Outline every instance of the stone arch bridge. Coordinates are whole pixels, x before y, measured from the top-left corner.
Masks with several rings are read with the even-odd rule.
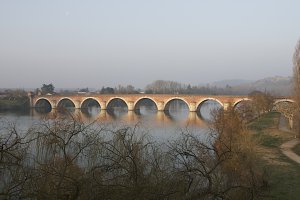
[[[100,94],[92,94],[94,95],[86,94],[81,95],[49,95],[37,96],[29,95],[30,99],[31,107],[37,107],[39,101],[44,101],[48,102],[52,109],[58,108],[62,101],[67,100],[73,103],[73,106],[78,109],[82,108],[86,101],[91,100],[95,100],[99,104],[101,109],[104,110],[108,109],[110,104],[115,100],[123,101],[126,105],[129,111],[138,110],[142,100],[150,100],[155,104],[158,111],[163,111],[168,110],[171,102],[175,100],[180,100],[185,103],[188,107],[190,112],[194,112],[198,111],[203,103],[209,100],[212,100],[217,102],[226,110],[230,105],[235,106],[241,102],[251,100],[246,96],[224,96],[202,95],[196,95],[156,94],[112,94],[108,95]]]
[[[248,96],[230,96],[220,95],[216,96],[212,95],[193,95],[159,94],[111,94],[107,95],[101,94],[89,94],[67,95],[43,95],[35,96],[30,93],[29,95],[31,107],[38,107],[38,102],[43,101],[48,102],[52,109],[59,108],[62,101],[67,100],[72,103],[75,108],[78,109],[84,108],[85,103],[90,100],[97,102],[102,110],[107,110],[112,102],[116,100],[122,101],[127,107],[129,111],[139,110],[142,100],[149,100],[153,102],[156,107],[158,111],[165,111],[169,110],[170,103],[175,100],[180,100],[185,103],[188,107],[190,112],[196,112],[200,110],[202,104],[208,100],[212,100],[219,103],[225,111],[229,106],[236,107],[240,103],[244,101],[249,101]],[[288,120],[291,128],[293,128],[293,121],[294,113],[296,109],[296,105],[294,101],[290,98],[284,97],[274,98],[273,110],[282,113]]]

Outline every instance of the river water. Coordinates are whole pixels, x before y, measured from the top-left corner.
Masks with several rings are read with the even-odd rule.
[[[187,129],[192,132],[202,134],[204,137],[209,130],[208,125],[211,118],[211,111],[221,107],[218,103],[212,101],[208,101],[203,104],[198,112],[189,112],[187,106],[178,102],[171,106],[167,112],[159,111],[150,106],[141,106],[139,111],[127,111],[127,109],[123,107],[116,107],[111,110],[106,111],[96,107],[91,107],[81,110],[80,109],[68,108],[68,112],[61,112],[53,108],[50,112],[44,112],[34,109],[24,112],[11,111],[9,112],[0,112],[0,119],[2,123],[0,127],[5,125],[5,123],[16,123],[17,127],[19,131],[25,131],[30,127],[39,123],[45,120],[51,120],[60,115],[67,116],[72,115],[86,123],[90,123],[93,122],[105,124],[115,128],[121,128],[121,127],[138,125],[145,132],[149,134],[156,139],[161,140],[168,140],[178,136],[180,132]]]

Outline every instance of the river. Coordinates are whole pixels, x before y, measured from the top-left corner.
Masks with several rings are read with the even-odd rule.
[[[123,107],[116,107],[111,110],[102,110],[98,107],[89,107],[83,110],[71,108],[67,108],[68,112],[61,112],[53,108],[50,112],[42,112],[39,110],[34,109],[24,112],[13,111],[5,112],[0,112],[0,119],[2,122],[0,128],[4,126],[5,123],[16,123],[17,127],[19,131],[25,131],[30,127],[39,123],[45,120],[51,120],[58,116],[67,116],[72,115],[86,123],[96,122],[116,127],[132,126],[137,125],[157,140],[169,140],[177,136],[184,129],[188,129],[190,131],[205,135],[209,131],[208,124],[211,118],[211,110],[218,109],[221,107],[218,103],[211,101],[206,101],[198,112],[189,112],[189,111],[186,105],[179,102],[175,102],[170,107],[168,111],[158,111],[154,108],[150,106],[141,106],[139,111],[127,111],[127,109]]]

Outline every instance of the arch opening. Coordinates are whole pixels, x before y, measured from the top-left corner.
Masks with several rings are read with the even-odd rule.
[[[82,113],[90,117],[98,116],[99,112],[100,114],[101,108],[101,107],[99,103],[96,99],[92,98],[87,98],[89,99],[85,99],[81,105],[81,109]]]
[[[47,113],[51,112],[52,108],[51,103],[50,104],[49,100],[45,99],[39,99],[35,104],[35,110],[39,113]]]
[[[224,108],[223,107],[223,106],[219,100],[215,99],[207,99],[202,101],[198,104],[198,105],[196,110],[198,117],[204,120],[204,121],[208,121],[212,120],[212,118],[213,112],[217,111]]]
[[[128,108],[127,104],[123,99],[119,98],[114,98],[109,101],[107,105],[107,113],[111,115],[112,117],[117,118],[123,116],[128,113]]]
[[[67,98],[63,98],[65,99],[62,99],[58,102],[57,107],[58,111],[63,112],[68,111],[66,112],[71,112],[75,111],[75,105],[73,101]]]
[[[135,109],[136,114],[141,115],[149,115],[154,114],[156,113],[158,109],[156,104],[155,101],[149,98],[141,98],[136,102],[134,106],[134,111]]]
[[[169,100],[166,104],[164,109],[166,116],[168,116],[171,120],[176,121],[182,121],[187,119],[189,114],[189,107],[186,101],[183,100],[178,98],[176,98]]]

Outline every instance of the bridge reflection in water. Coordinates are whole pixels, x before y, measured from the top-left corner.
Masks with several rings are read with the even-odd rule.
[[[218,109],[219,106],[211,103],[206,106],[203,106],[203,110],[198,112],[189,112],[188,108],[181,105],[172,105],[169,110],[165,111],[158,111],[153,108],[149,107],[141,107],[141,109],[133,111],[129,111],[123,107],[115,107],[110,110],[103,110],[98,107],[90,107],[83,109],[68,108],[60,109],[53,109],[49,112],[45,112],[37,108],[31,110],[31,115],[35,117],[39,117],[53,119],[59,116],[68,116],[68,113],[85,122],[89,122],[93,121],[102,122],[118,122],[128,124],[130,125],[138,123],[146,123],[157,126],[172,125],[177,125],[183,127],[188,125],[206,128],[210,117],[210,111],[214,109]]]

